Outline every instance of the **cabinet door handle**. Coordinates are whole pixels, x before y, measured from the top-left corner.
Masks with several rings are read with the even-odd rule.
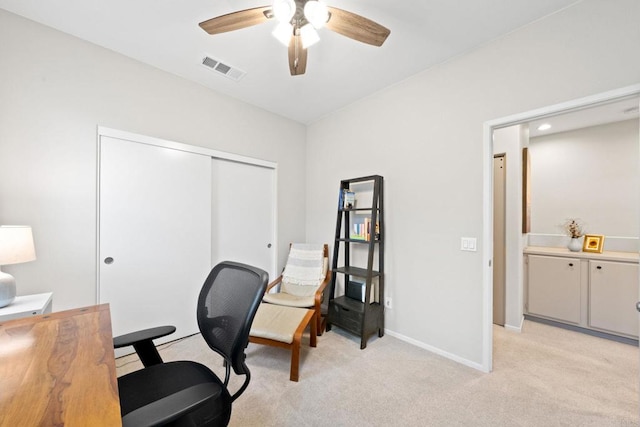
[[[574,264],[573,263],[569,263],[569,266],[572,267],[573,267]]]
[[[603,268],[600,266],[595,267],[599,270],[600,270]]]

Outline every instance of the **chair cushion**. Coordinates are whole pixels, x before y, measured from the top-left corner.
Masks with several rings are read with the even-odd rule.
[[[301,296],[293,295],[284,291],[277,293],[268,293],[263,296],[263,301],[268,303],[281,305],[285,306],[296,307],[312,307],[315,303],[314,298],[315,288],[312,288],[312,292],[310,296]]]
[[[309,310],[305,309],[262,303],[258,309],[252,325],[250,335],[256,337],[264,338],[291,344],[292,344],[294,335]]]
[[[217,417],[229,419],[231,411],[231,399],[229,394],[222,382],[210,369],[199,363],[187,361],[178,361],[155,365],[130,373],[118,378],[118,385],[122,416],[162,398],[197,384],[208,383],[216,384],[220,390],[220,394],[202,409],[202,415],[208,418]]]

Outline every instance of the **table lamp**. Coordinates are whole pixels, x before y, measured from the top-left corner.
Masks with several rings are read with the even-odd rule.
[[[21,263],[35,260],[36,258],[31,226],[12,226],[8,225],[6,226],[0,226],[0,266]],[[16,294],[16,285],[14,277],[7,273],[0,271],[0,308],[11,304],[15,298]]]

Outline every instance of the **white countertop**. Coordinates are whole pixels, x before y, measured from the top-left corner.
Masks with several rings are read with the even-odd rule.
[[[602,251],[604,253],[578,252],[573,252],[568,250],[567,248],[557,247],[528,246],[523,250],[524,254],[563,257],[585,259],[594,259],[608,261],[613,261],[639,263],[640,254],[633,252]]]

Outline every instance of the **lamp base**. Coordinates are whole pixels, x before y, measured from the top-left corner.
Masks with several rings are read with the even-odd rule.
[[[13,302],[16,296],[16,287],[15,278],[11,275],[7,273],[0,271],[0,308],[7,306]]]

